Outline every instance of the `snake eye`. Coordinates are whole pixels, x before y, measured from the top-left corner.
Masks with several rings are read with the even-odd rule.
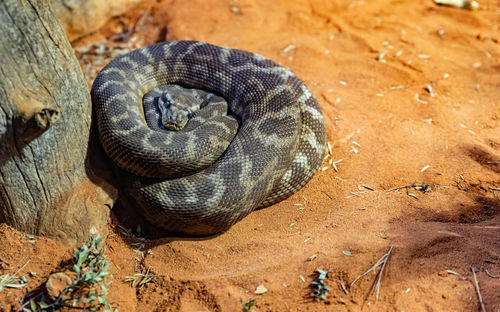
[[[190,110],[188,110],[188,117],[189,119],[193,117],[193,112]]]
[[[169,100],[167,100],[165,105],[167,108],[171,106],[171,101]]]
[[[163,91],[161,97],[161,98],[163,101],[167,101],[168,100],[167,96],[167,92],[165,91]]]

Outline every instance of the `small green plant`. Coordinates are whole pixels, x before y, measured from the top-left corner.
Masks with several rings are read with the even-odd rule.
[[[100,246],[102,239],[98,236],[93,236],[90,241],[84,244],[78,249],[74,249],[74,254],[72,270],[76,273],[76,279],[60,293],[55,300],[51,300],[45,290],[38,289],[27,294],[24,299],[25,302],[19,310],[26,311],[52,311],[64,307],[71,307],[93,311],[99,311],[103,309],[108,309],[104,311],[111,311],[111,303],[107,301],[107,287],[111,282],[106,283],[105,279],[109,275],[108,268],[110,263],[106,261],[105,248]]]
[[[255,311],[250,309],[254,306],[255,303],[255,300],[253,299],[249,299],[246,303],[241,299],[240,298],[240,302],[242,306],[242,312],[246,312]]]
[[[312,291],[310,295],[318,301],[316,302],[320,302],[327,299],[328,294],[326,293],[331,289],[326,285],[324,283],[324,279],[328,277],[328,273],[332,272],[330,270],[324,271],[320,269],[315,270],[317,271],[318,275],[314,281],[312,281],[310,286]]]

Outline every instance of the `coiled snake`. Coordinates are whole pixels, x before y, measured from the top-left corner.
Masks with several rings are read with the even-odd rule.
[[[92,86],[92,98],[100,141],[106,153],[117,165],[121,187],[133,197],[145,217],[152,223],[172,232],[197,235],[206,235],[224,231],[257,208],[265,207],[285,199],[305,185],[314,175],[322,161],[325,147],[325,129],[323,116],[317,102],[309,89],[289,70],[257,54],[195,41],[170,41],[141,48],[115,59],[102,69]],[[185,112],[188,120],[183,130],[173,131],[164,128],[168,121],[158,122],[159,115],[169,114],[170,107]],[[180,98],[199,99],[193,110],[188,102],[177,107],[170,102]],[[192,89],[204,90],[196,94]]]

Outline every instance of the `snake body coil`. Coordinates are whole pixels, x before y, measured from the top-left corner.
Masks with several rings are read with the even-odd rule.
[[[193,41],[171,41],[142,48],[115,59],[100,72],[92,87],[92,99],[97,119],[99,137],[106,153],[120,168],[121,185],[131,194],[149,221],[169,231],[187,234],[206,235],[226,230],[256,208],[265,207],[285,199],[305,185],[314,175],[322,161],[325,145],[325,127],[322,113],[311,91],[289,70],[257,54]],[[188,124],[183,131],[167,131],[148,127],[144,115],[143,96],[155,87],[172,84],[213,93],[227,101],[229,115],[212,117],[195,126]]]

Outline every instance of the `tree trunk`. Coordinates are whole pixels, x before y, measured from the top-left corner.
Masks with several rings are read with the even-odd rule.
[[[116,190],[102,180],[90,174],[93,168],[89,166],[95,150],[89,148],[89,133],[91,122],[91,103],[88,89],[81,70],[71,47],[61,27],[47,2],[43,0],[1,0],[0,6],[0,220],[24,232],[58,238],[67,243],[86,240],[94,230],[106,237],[109,211],[116,197]]]

